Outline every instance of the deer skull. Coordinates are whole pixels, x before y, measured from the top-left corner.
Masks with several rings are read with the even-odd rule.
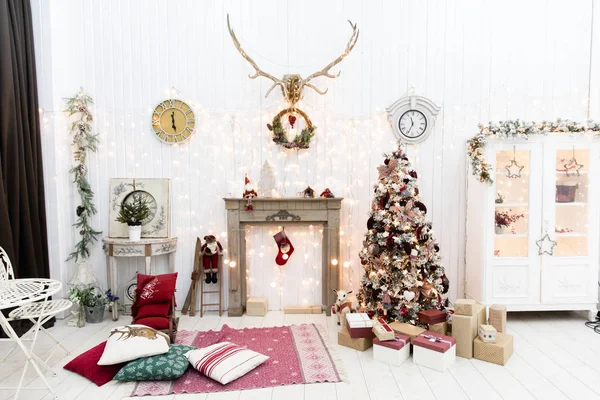
[[[314,90],[323,96],[329,89],[321,90],[309,82],[314,78],[322,76],[330,78],[337,78],[341,72],[334,75],[329,72],[330,69],[341,62],[352,50],[356,44],[359,34],[358,26],[349,21],[352,30],[352,34],[343,53],[338,57],[322,69],[304,78],[297,74],[290,74],[284,75],[282,79],[276,77],[261,70],[256,63],[243,49],[230,24],[229,15],[227,15],[227,24],[230,35],[236,48],[240,53],[251,65],[254,69],[256,73],[248,75],[250,79],[254,79],[260,76],[273,80],[273,84],[266,93],[265,98],[268,97],[272,90],[278,86],[281,88],[284,98],[292,109],[302,99],[304,87],[308,87]]]

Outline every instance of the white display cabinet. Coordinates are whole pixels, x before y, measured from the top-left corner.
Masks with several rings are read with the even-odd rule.
[[[468,183],[465,295],[487,305],[498,303],[507,305],[508,311],[567,310],[587,310],[591,319],[595,317],[598,302],[599,258],[599,214],[600,156],[598,140],[582,136],[572,137],[563,134],[543,136],[528,140],[490,140],[485,147],[486,161],[491,164],[493,184],[482,183],[469,171]]]

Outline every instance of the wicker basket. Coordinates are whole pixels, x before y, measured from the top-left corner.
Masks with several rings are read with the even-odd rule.
[[[568,183],[556,184],[556,194],[555,199],[556,203],[570,203],[575,201],[575,197],[578,186],[577,184]]]

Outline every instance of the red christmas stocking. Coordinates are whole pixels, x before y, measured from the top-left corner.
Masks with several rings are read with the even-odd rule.
[[[289,239],[283,230],[273,236],[279,250],[278,254],[275,260],[277,264],[281,266],[285,265],[294,251],[294,248],[291,243]]]

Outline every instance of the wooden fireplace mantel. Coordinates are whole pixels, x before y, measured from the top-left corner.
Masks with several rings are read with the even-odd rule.
[[[228,316],[242,316],[245,309],[247,295],[246,280],[246,249],[244,228],[248,225],[323,225],[322,266],[322,277],[321,281],[323,305],[329,316],[330,306],[336,300],[332,289],[338,289],[341,281],[340,238],[339,230],[340,224],[340,215],[342,198],[325,199],[321,198],[257,198],[252,200],[254,211],[245,211],[247,200],[243,198],[224,198],[227,214],[227,227],[228,259],[237,263],[234,268],[229,268],[229,283]],[[334,259],[339,260],[336,266],[330,262]]]

